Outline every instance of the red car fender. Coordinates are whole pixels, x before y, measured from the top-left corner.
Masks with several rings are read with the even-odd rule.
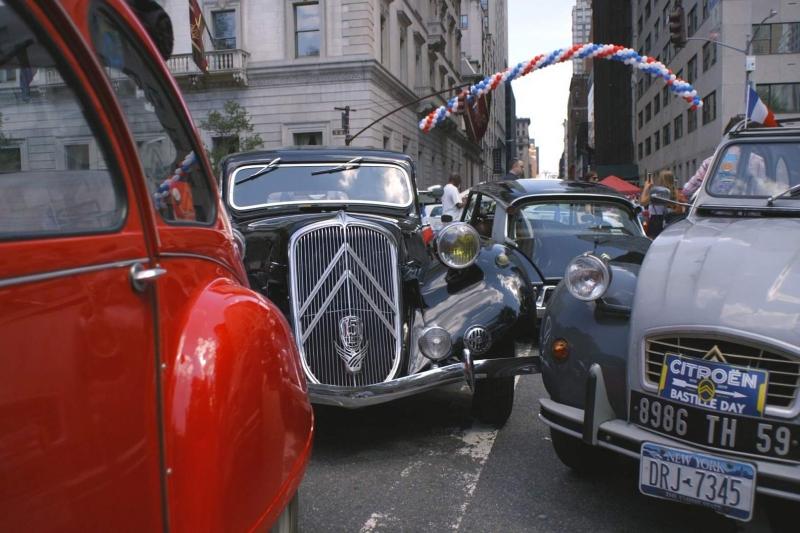
[[[165,437],[169,519],[172,530],[177,532],[248,531],[265,529],[271,526],[297,490],[309,459],[313,433],[313,411],[308,401],[306,384],[295,343],[288,324],[278,309],[264,298],[225,279],[217,279],[207,286],[188,304],[184,320],[174,326],[180,330],[178,345],[162,355],[167,364],[165,380]]]

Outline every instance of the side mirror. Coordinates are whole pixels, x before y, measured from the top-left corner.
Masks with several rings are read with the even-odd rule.
[[[169,16],[163,8],[154,0],[128,0],[129,7],[133,10],[140,22],[156,45],[163,60],[166,61],[172,54],[174,42],[174,34],[172,24]]]
[[[443,195],[443,187],[440,185],[435,185],[430,187],[429,187],[426,192],[432,196],[434,198],[440,201]]]
[[[656,186],[651,189],[650,194],[651,201],[658,204],[663,205],[671,200],[671,194],[669,189],[665,187],[661,186]]]

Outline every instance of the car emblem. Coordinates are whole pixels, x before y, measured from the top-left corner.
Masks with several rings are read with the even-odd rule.
[[[709,403],[715,397],[716,391],[716,387],[713,381],[708,378],[704,378],[699,382],[697,387],[698,395],[701,401],[705,403]]]
[[[728,362],[716,344],[703,356],[703,360],[727,364]]]
[[[364,338],[364,327],[362,319],[355,315],[347,315],[340,320],[338,326],[341,344],[337,343],[336,348],[337,353],[344,363],[348,372],[355,374],[361,371],[363,361],[367,352],[367,343]]]

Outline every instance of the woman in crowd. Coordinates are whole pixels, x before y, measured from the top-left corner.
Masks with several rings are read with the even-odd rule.
[[[683,201],[675,185],[673,173],[669,170],[661,170],[657,175],[655,179],[648,177],[645,182],[640,198],[640,204],[644,207],[648,207],[649,215],[649,221],[647,231],[649,237],[654,238],[660,234],[666,224],[670,223],[679,215],[683,214],[684,210],[683,206],[673,205],[656,204],[651,202],[651,194],[654,188],[659,187],[665,189],[669,194],[669,199],[675,201]]]

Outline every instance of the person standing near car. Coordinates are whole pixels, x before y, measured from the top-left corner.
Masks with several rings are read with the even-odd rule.
[[[673,201],[680,201],[674,182],[674,174],[669,170],[661,170],[657,175],[655,180],[649,176],[646,180],[639,200],[641,205],[648,208],[649,214],[648,228],[647,233],[649,237],[654,238],[660,234],[666,224],[668,224],[675,215],[683,213],[684,208],[681,206],[669,206],[651,202],[651,194],[654,188],[663,188],[668,190],[669,194],[669,199]]]
[[[515,180],[523,177],[524,167],[524,163],[520,160],[515,160],[509,172],[504,176],[503,180]]]
[[[462,205],[459,189],[461,185],[461,177],[457,174],[452,174],[443,189],[442,204],[442,211],[441,222],[448,223],[460,219]]]

